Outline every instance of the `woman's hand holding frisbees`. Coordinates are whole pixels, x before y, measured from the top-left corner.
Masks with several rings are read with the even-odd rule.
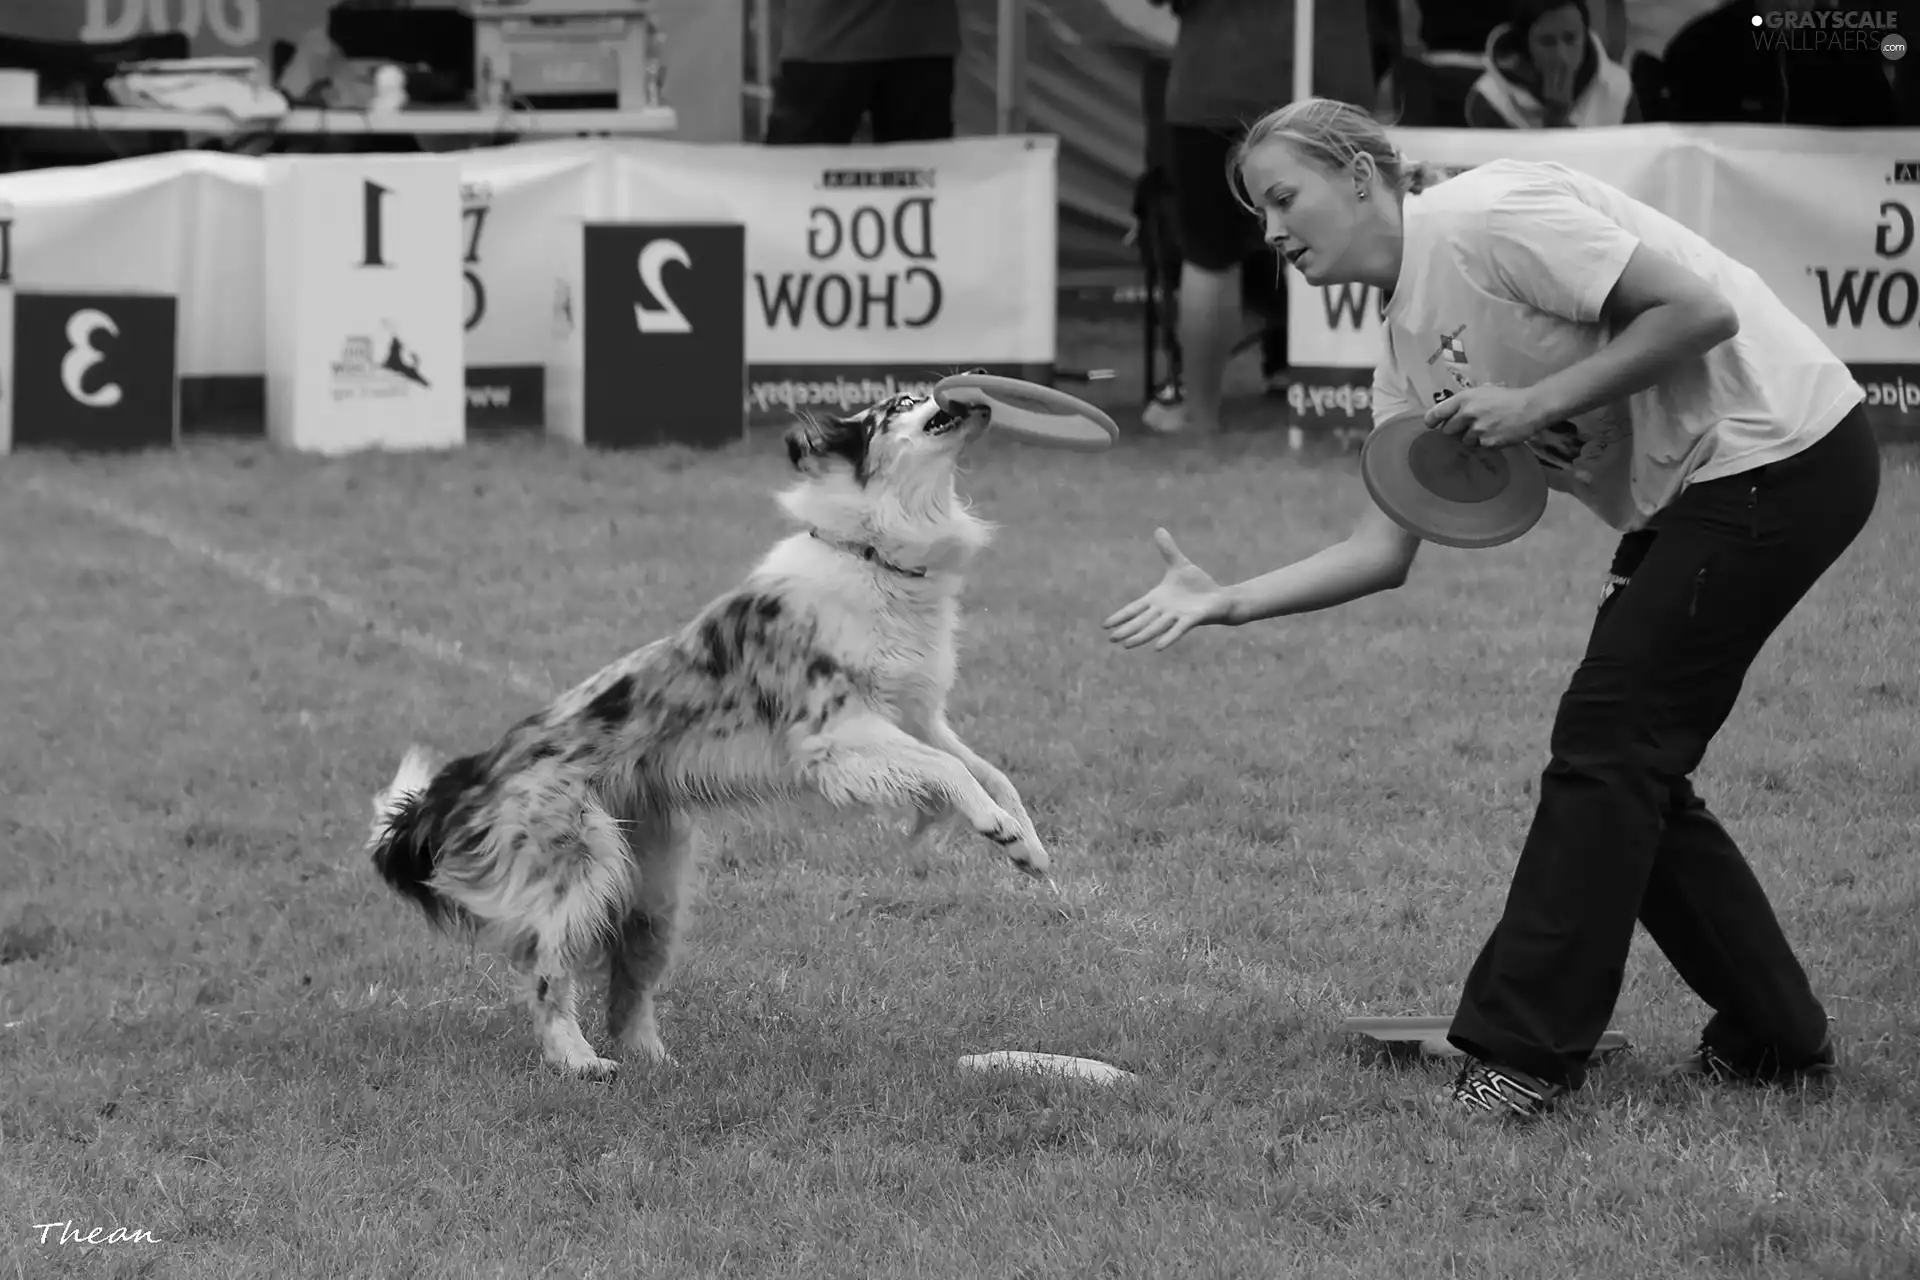
[[[1427,425],[1483,448],[1499,448],[1524,442],[1546,426],[1534,406],[1533,398],[1526,390],[1490,385],[1469,388],[1434,405],[1426,412]]]

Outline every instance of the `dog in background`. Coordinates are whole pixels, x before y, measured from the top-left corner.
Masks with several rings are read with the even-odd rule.
[[[618,1066],[592,1049],[576,1017],[574,974],[608,964],[607,1032],[620,1052],[666,1061],[653,1003],[683,928],[687,878],[697,861],[695,819],[701,811],[818,795],[835,805],[918,811],[909,844],[956,811],[1029,877],[1048,878],[1051,859],[1009,778],[958,738],[944,714],[956,673],[955,631],[965,571],[991,535],[955,492],[957,460],[989,422],[984,409],[954,416],[926,397],[898,396],[852,416],[799,423],[785,437],[797,481],[777,499],[802,529],[775,545],[739,586],[714,600],[678,633],[632,651],[508,730],[491,748],[434,767],[421,747],[409,748],[390,784],[376,795],[368,846],[376,871],[436,926],[505,953],[517,975],[545,1060],[569,1072],[604,1076]]]

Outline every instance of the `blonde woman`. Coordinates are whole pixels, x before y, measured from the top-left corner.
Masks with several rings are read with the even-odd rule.
[[[1372,383],[1375,423],[1424,407],[1428,425],[1492,447],[1525,442],[1545,466],[1553,489],[1572,495],[1621,536],[1585,653],[1558,704],[1536,808],[1501,918],[1468,974],[1448,1039],[1468,1056],[1451,1097],[1471,1113],[1536,1116],[1577,1086],[1615,1007],[1636,919],[1714,1013],[1686,1067],[1715,1078],[1778,1082],[1826,1072],[1835,1061],[1826,1016],[1747,861],[1688,781],[1734,704],[1749,666],[1775,629],[1863,529],[1877,501],[1880,459],[1849,370],[1749,269],[1655,209],[1561,164],[1494,161],[1433,186],[1364,111],[1316,98],[1261,118],[1235,154],[1236,175],[1274,248],[1311,284],[1369,283],[1386,295],[1384,350]],[[1184,556],[1164,527],[1154,535],[1167,566],[1160,584],[1104,621],[1114,643],[1165,649],[1198,625],[1236,625],[1331,607],[1405,582],[1421,544],[1368,503],[1345,541],[1248,581],[1223,586]]]

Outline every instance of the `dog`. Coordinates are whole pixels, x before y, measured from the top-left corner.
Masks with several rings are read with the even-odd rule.
[[[907,846],[956,812],[1028,876],[1050,882],[1051,859],[1011,781],[958,737],[944,711],[956,674],[955,634],[966,570],[993,534],[956,493],[961,454],[990,424],[985,410],[946,411],[929,397],[899,395],[851,416],[804,420],[784,433],[795,481],[777,501],[802,528],[775,545],[737,587],[713,600],[678,632],[626,654],[506,731],[490,748],[434,767],[421,746],[409,747],[390,783],[375,795],[367,848],[377,873],[435,927],[504,953],[514,970],[545,1061],[569,1073],[605,1077],[620,1064],[593,1051],[576,1016],[574,975],[607,964],[607,1034],[622,1055],[656,1064],[670,1060],[657,1025],[654,999],[684,931],[688,877],[698,863],[696,820],[701,813],[818,795],[834,806],[918,811]]]

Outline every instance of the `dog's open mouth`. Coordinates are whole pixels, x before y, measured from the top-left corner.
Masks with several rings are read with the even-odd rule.
[[[943,408],[939,409],[927,423],[924,429],[926,434],[936,436],[945,434],[964,424],[974,415],[983,411],[979,407],[967,406],[962,414],[956,415]]]

